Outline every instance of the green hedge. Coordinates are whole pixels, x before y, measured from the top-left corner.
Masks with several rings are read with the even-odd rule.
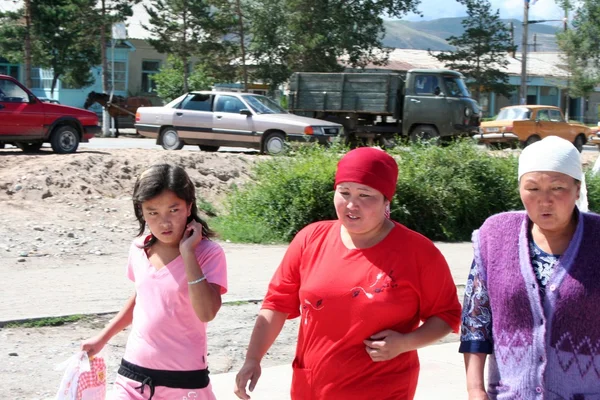
[[[399,163],[399,176],[396,195],[392,204],[392,218],[421,233],[433,240],[450,241],[470,241],[471,233],[490,215],[507,210],[522,209],[517,186],[517,157],[503,153],[491,155],[466,140],[457,142],[444,147],[421,145],[389,150]],[[338,147],[328,148],[307,146],[296,150],[292,157],[273,158],[257,164],[254,170],[256,181],[232,192],[226,202],[226,214],[211,220],[211,224],[222,238],[238,242],[267,243],[289,242],[301,228],[314,221],[336,218],[333,203],[333,186],[336,163],[346,150]],[[600,178],[588,176],[588,194],[591,210],[600,210]]]

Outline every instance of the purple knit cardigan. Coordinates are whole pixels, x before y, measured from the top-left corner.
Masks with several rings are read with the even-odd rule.
[[[553,275],[546,288],[546,296],[542,299],[530,259],[528,240],[529,220],[525,212],[511,212],[491,216],[473,236],[475,260],[481,268],[481,278],[488,289],[492,317],[493,353],[488,359],[488,394],[491,399],[600,400],[600,215],[579,213],[577,229],[568,248],[560,258]]]

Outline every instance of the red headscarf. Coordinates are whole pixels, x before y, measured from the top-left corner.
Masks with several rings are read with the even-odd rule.
[[[335,189],[341,182],[353,182],[363,184],[379,191],[390,201],[391,201],[395,193],[398,174],[398,166],[396,162],[389,154],[382,150],[370,147],[363,147],[349,151],[338,163],[335,178]]]

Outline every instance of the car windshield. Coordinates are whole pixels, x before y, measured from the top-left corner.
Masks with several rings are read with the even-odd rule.
[[[514,107],[508,108],[501,109],[499,113],[496,118],[496,120],[527,120],[531,118],[531,110],[525,107]]]
[[[252,110],[258,114],[286,114],[289,113],[275,102],[267,97],[258,95],[243,95],[242,97],[246,102],[252,109]]]
[[[177,108],[178,106],[183,100],[187,95],[188,94],[184,94],[173,100],[165,105],[164,107],[171,108]]]
[[[446,95],[452,97],[470,97],[470,93],[463,79],[459,77],[453,76],[444,76],[444,82],[448,92]]]

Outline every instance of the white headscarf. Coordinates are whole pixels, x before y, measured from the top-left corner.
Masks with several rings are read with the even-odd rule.
[[[522,152],[519,158],[518,177],[519,181],[524,174],[531,172],[558,172],[572,177],[581,182],[581,186],[579,199],[576,203],[580,211],[587,212],[588,210],[587,192],[584,175],[581,162],[581,155],[571,142],[556,136],[548,136],[542,140],[534,143],[526,147]]]

